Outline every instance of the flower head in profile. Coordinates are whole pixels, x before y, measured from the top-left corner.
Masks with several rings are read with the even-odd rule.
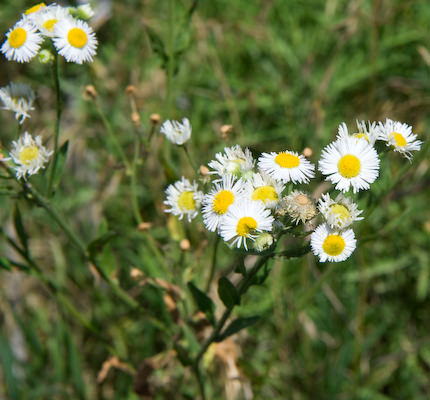
[[[268,153],[263,153],[258,160],[258,166],[260,170],[277,180],[287,183],[291,181],[294,183],[308,183],[310,178],[314,178],[314,165],[309,162],[304,156],[292,151],[287,150],[279,153],[274,152]]]
[[[45,3],[43,2],[41,2],[27,9],[24,13],[24,15],[30,18],[31,18],[40,11],[46,8],[47,7]]]
[[[199,190],[196,182],[191,183],[188,179],[182,177],[182,179],[168,186],[166,190],[167,197],[164,204],[171,207],[164,211],[179,217],[181,221],[185,215],[189,222],[198,215],[198,211],[200,207],[203,197],[203,193]]]
[[[332,262],[340,262],[346,260],[356,248],[356,241],[354,233],[351,228],[343,231],[332,230],[326,223],[318,226],[311,236],[311,248],[314,254],[319,257],[319,261],[323,262],[327,261]]]
[[[261,202],[268,208],[275,208],[281,198],[285,186],[280,182],[263,173],[255,173],[246,183],[246,193],[249,198],[253,201],[257,201]]]
[[[85,22],[81,20],[76,20],[65,18],[59,23],[55,23],[54,30],[54,35],[53,42],[59,54],[63,56],[69,62],[80,64],[93,61],[93,57],[96,53],[98,43],[95,34],[90,26]]]
[[[362,212],[352,200],[351,198],[339,194],[333,201],[329,194],[322,194],[322,195],[318,203],[319,210],[326,220],[328,225],[333,229],[344,229],[349,226],[355,221],[361,220],[364,218],[359,216]]]
[[[50,157],[53,153],[53,151],[49,151],[42,145],[42,141],[40,136],[33,138],[29,133],[25,132],[18,140],[12,142],[13,148],[10,152],[10,156],[16,165],[15,168],[17,179],[23,178],[26,179],[26,177],[37,173],[39,169],[44,168]]]
[[[423,141],[417,140],[417,135],[412,133],[412,127],[404,123],[392,120],[387,118],[385,123],[379,122],[379,139],[383,140],[397,152],[401,153],[405,157],[410,160],[412,156],[411,152],[420,150]]]
[[[191,136],[192,130],[191,124],[187,118],[183,118],[181,123],[177,121],[173,120],[166,120],[160,128],[160,132],[164,134],[169,141],[173,143],[178,145],[182,145],[189,140]]]
[[[214,183],[212,190],[204,196],[202,209],[203,219],[205,225],[209,231],[215,231],[218,227],[221,220],[227,212],[230,207],[240,199],[243,195],[244,188],[243,183],[240,179],[236,180],[232,175],[224,175],[220,181]]]
[[[225,216],[221,221],[219,229],[220,234],[226,242],[231,240],[232,245],[239,248],[243,245],[246,250],[248,249],[247,240],[253,241],[257,238],[258,234],[264,231],[271,232],[274,219],[271,215],[269,210],[265,208],[261,202],[254,202],[248,199],[241,199],[240,201],[232,205],[231,206]]]
[[[323,149],[321,158],[318,169],[325,175],[327,175],[326,180],[330,180],[334,184],[336,184],[336,189],[346,192],[352,187],[354,194],[360,190],[366,190],[370,188],[370,183],[374,182],[378,176],[379,172],[379,159],[375,149],[364,140],[360,140],[350,137],[344,137],[330,144]]]
[[[366,126],[366,121],[360,121],[356,120],[357,128],[357,132],[350,134],[348,133],[348,129],[345,123],[340,124],[338,128],[338,132],[337,139],[343,139],[346,137],[350,137],[354,138],[358,140],[363,140],[372,146],[374,145],[379,135],[379,131],[377,127],[376,122],[371,122],[373,123],[368,122]]]
[[[10,82],[7,86],[0,88],[0,99],[3,104],[2,109],[11,111],[15,113],[15,117],[19,122],[21,125],[26,118],[30,118],[29,110],[30,111],[34,110],[33,103],[35,98],[35,94],[29,85],[21,83],[16,83]]]
[[[292,221],[297,224],[300,222],[304,223],[312,219],[317,215],[317,210],[315,204],[313,200],[309,195],[304,192],[296,190],[293,190],[290,194],[286,196],[281,200],[280,205],[276,213],[281,216],[287,214],[291,217]]]
[[[252,170],[254,168],[255,162],[249,149],[247,148],[243,149],[238,145],[230,147],[224,147],[224,153],[218,152],[215,156],[216,160],[213,160],[207,165],[214,170],[209,172],[212,174],[217,174],[222,177],[224,175],[231,174],[237,177],[240,177],[246,180],[249,174]]]
[[[13,60],[22,63],[29,62],[38,52],[43,39],[41,35],[33,24],[28,18],[25,17],[19,21],[10,29],[6,35],[7,37],[0,50],[8,60]]]

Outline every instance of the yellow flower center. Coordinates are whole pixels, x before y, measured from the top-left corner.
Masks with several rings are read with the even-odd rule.
[[[21,151],[19,155],[19,158],[22,163],[26,165],[29,165],[33,160],[37,158],[38,154],[38,147],[36,146],[30,146],[28,147],[24,147]]]
[[[251,196],[252,200],[257,201],[259,200],[266,204],[266,202],[276,201],[278,200],[278,196],[274,187],[269,185],[267,186],[262,186],[255,189]]]
[[[8,38],[9,45],[14,48],[18,48],[22,46],[25,42],[27,37],[27,33],[25,29],[18,27],[11,32]]]
[[[338,169],[340,174],[345,178],[352,178],[358,175],[361,169],[361,165],[360,161],[356,156],[349,154],[344,156],[339,160],[338,165]]]
[[[337,256],[341,254],[345,247],[345,242],[343,238],[339,235],[333,234],[327,236],[323,243],[323,249],[325,253],[331,256]]]
[[[336,204],[332,206],[331,205],[330,214],[334,214],[334,215],[339,217],[341,221],[342,222],[349,218],[350,218],[350,213],[348,209],[344,206],[340,204]]]
[[[196,204],[194,198],[194,192],[192,191],[183,191],[178,198],[177,203],[178,207],[182,210],[188,211],[191,210],[195,210],[196,206]]]
[[[281,152],[275,157],[275,161],[280,167],[285,168],[294,168],[300,165],[300,161],[299,157],[289,153],[284,152]]]
[[[309,204],[310,202],[309,198],[305,195],[303,194],[299,194],[295,199],[298,204],[302,206]]]
[[[46,6],[46,4],[44,3],[40,3],[28,9],[24,12],[25,15],[29,15],[29,14],[37,12],[40,9]]]
[[[238,235],[244,237],[248,237],[250,232],[256,229],[257,225],[257,221],[254,218],[250,217],[243,217],[238,221],[236,229]]]
[[[68,33],[67,38],[70,45],[77,48],[81,48],[85,46],[87,42],[87,36],[85,32],[82,29],[78,28],[72,28]]]
[[[224,214],[227,212],[228,208],[234,201],[234,196],[232,192],[227,190],[221,190],[215,197],[213,201],[213,210],[218,214]]]
[[[354,137],[358,139],[365,139],[368,143],[369,141],[369,139],[367,134],[365,133],[356,133],[352,135]]]
[[[403,135],[399,133],[395,132],[392,132],[390,136],[394,138],[395,141],[397,146],[400,147],[405,147],[407,144],[407,142]]]
[[[54,26],[58,21],[57,19],[51,19],[46,21],[45,21],[42,26],[46,29],[51,32],[53,32]]]

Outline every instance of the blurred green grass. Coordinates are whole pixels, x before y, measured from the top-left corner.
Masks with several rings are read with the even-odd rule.
[[[430,5],[426,0],[322,1],[266,1],[256,2],[219,0],[199,3],[188,34],[180,39],[188,46],[178,60],[178,71],[174,78],[172,118],[189,117],[193,126],[192,152],[202,165],[226,145],[218,131],[223,124],[235,125],[230,142],[249,146],[253,152],[313,148],[312,161],[317,162],[321,148],[335,137],[338,124],[344,121],[352,127],[356,119],[383,120],[387,117],[407,122],[426,143],[406,174],[389,194],[381,197],[408,162],[394,153],[381,171],[380,183],[373,196],[362,195],[359,205],[366,210],[378,201],[372,214],[358,225],[359,245],[351,260],[338,265],[331,279],[300,314],[294,329],[284,333],[285,324],[305,292],[328,266],[318,265],[312,255],[296,261],[276,261],[264,286],[252,289],[237,313],[245,316],[262,314],[260,323],[235,339],[237,354],[233,357],[243,374],[243,386],[249,383],[256,399],[348,399],[371,400],[404,399],[424,400],[430,398],[429,236],[430,232],[429,173],[430,40],[429,35]],[[165,267],[178,285],[184,277],[203,279],[212,238],[195,223],[188,232],[193,251],[182,256],[168,229],[162,209],[163,191],[167,182],[156,156],[162,145],[155,139],[143,173],[139,177],[140,206],[145,219],[156,224],[151,231],[165,256],[164,267],[143,234],[136,232],[122,169],[115,169],[116,154],[105,150],[106,134],[94,108],[82,95],[85,85],[95,84],[102,105],[128,153],[133,151],[133,130],[125,87],[132,83],[136,88],[141,117],[147,132],[150,113],[163,113],[166,81],[162,61],[152,49],[144,27],[148,25],[165,40],[168,29],[167,2],[129,0],[101,3],[111,8],[107,17],[98,20],[99,51],[95,62],[87,67],[63,64],[61,68],[65,107],[61,140],[71,139],[66,173],[54,203],[88,242],[103,223],[120,234],[101,254],[104,264],[145,306],[147,314],[172,322],[163,302],[163,292],[157,287],[136,288],[129,272],[133,267],[150,276],[166,277]],[[100,385],[95,380],[112,346],[119,358],[137,370],[145,358],[166,350],[167,335],[149,319],[125,309],[82,261],[41,210],[25,206],[23,210],[33,256],[96,329],[97,335],[80,326],[34,277],[1,271],[0,381],[7,399],[138,399],[133,390],[133,375],[115,368]],[[28,131],[52,138],[55,115],[55,96],[48,68],[35,62],[27,66],[1,60],[0,66],[1,86],[15,80],[28,82],[38,90],[37,110],[27,124]],[[176,365],[166,365],[155,375],[156,399],[195,398],[194,380]],[[18,0],[0,7],[0,32],[6,32],[32,2]],[[211,398],[226,398],[222,364],[222,369],[209,368],[212,384]],[[16,132],[13,116],[1,111],[2,145],[8,147]],[[181,154],[171,151],[175,175],[192,174]],[[218,274],[225,274],[232,266],[231,252],[222,245]],[[3,228],[11,232],[10,200],[1,199]],[[176,17],[181,21],[192,1],[176,2]],[[1,253],[11,253],[4,245]]]

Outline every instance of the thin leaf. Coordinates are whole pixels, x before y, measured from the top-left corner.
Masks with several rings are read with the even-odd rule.
[[[240,303],[240,297],[238,292],[234,285],[225,277],[220,277],[218,284],[218,294],[220,298],[224,304],[227,308],[232,308]]]
[[[25,232],[21,213],[17,204],[15,204],[15,206],[13,216],[14,224],[16,232],[20,240],[20,241],[24,248],[26,254],[28,254],[28,244],[26,232]]]
[[[217,342],[220,342],[224,340],[228,337],[232,335],[233,335],[241,330],[250,326],[254,324],[258,321],[260,317],[258,316],[254,316],[250,317],[238,318],[234,320],[233,320],[225,330],[216,339]]]
[[[188,282],[187,285],[199,310],[203,312],[211,323],[215,322],[214,321],[214,312],[215,306],[213,302],[204,292],[197,288],[193,282]]]

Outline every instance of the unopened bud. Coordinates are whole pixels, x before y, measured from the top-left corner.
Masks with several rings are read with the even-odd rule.
[[[253,247],[259,252],[266,250],[271,247],[274,241],[273,235],[269,233],[262,233],[255,239]]]
[[[98,96],[98,94],[94,86],[92,85],[87,85],[85,88],[85,92],[84,92],[87,97],[94,99]]]
[[[179,246],[182,251],[188,251],[190,249],[191,245],[189,240],[187,239],[182,239],[180,242]]]
[[[303,154],[304,156],[308,158],[312,156],[313,152],[311,148],[307,147],[305,149],[304,147]]]
[[[132,112],[131,116],[131,120],[135,126],[138,126],[140,123],[140,115],[136,112]]]
[[[222,125],[220,129],[221,133],[221,137],[224,139],[227,139],[229,135],[232,131],[233,130],[233,126],[231,125]]]
[[[150,122],[154,125],[158,125],[161,121],[161,116],[158,114],[151,114],[150,118]]]
[[[143,272],[140,270],[136,268],[132,268],[130,272],[130,277],[133,279],[139,279],[143,277]]]
[[[78,6],[76,10],[76,14],[77,18],[85,20],[88,20],[94,16],[94,12],[90,4],[85,4]]]
[[[199,169],[200,174],[204,176],[207,176],[209,173],[210,172],[208,167],[204,165],[201,165]]]
[[[54,59],[54,57],[52,53],[48,50],[46,49],[44,49],[40,51],[38,55],[38,61],[42,64],[47,64],[51,63]]]
[[[136,87],[133,85],[128,85],[125,90],[125,93],[130,96],[134,96],[136,93]]]
[[[152,225],[150,222],[141,222],[138,226],[137,230],[138,229],[140,231],[145,231],[151,229]]]

